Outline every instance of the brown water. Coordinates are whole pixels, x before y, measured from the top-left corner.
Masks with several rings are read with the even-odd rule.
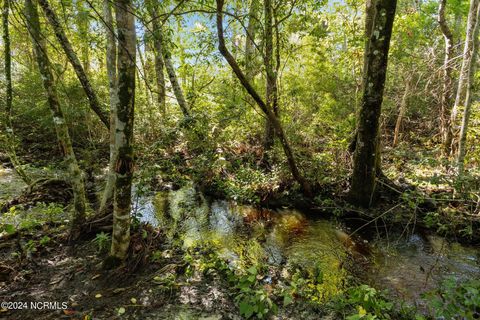
[[[311,218],[297,210],[286,209],[273,211],[238,205],[221,200],[209,201],[191,186],[175,191],[161,192],[151,197],[144,197],[137,199],[134,214],[141,215],[140,219],[162,227],[167,233],[170,239],[180,238],[186,248],[199,241],[213,241],[221,247],[221,254],[233,267],[257,261],[279,266],[297,266],[307,270],[320,267],[324,275],[326,290],[333,294],[342,281],[348,276],[347,271],[341,267],[346,260],[354,258],[354,270],[349,270],[357,276],[362,272],[363,278],[375,287],[388,290],[392,296],[409,302],[422,304],[420,294],[436,287],[445,278],[454,277],[460,280],[480,278],[480,249],[463,246],[457,243],[448,242],[437,236],[424,237],[416,233],[407,235],[391,234],[387,237],[374,237],[367,245],[371,255],[364,256],[345,247],[345,242],[337,235],[347,233],[342,227],[333,221]],[[356,238],[357,243],[363,240]]]

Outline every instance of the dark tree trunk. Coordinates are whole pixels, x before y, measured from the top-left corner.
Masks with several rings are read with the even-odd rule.
[[[373,31],[370,36],[366,49],[367,60],[364,72],[365,79],[363,91],[362,105],[359,114],[357,138],[354,158],[351,188],[349,195],[350,200],[352,203],[368,207],[372,204],[375,198],[377,169],[377,163],[379,159],[379,128],[384,87],[386,76],[389,48],[396,8],[396,0],[378,0],[376,3],[376,11],[373,23]]]

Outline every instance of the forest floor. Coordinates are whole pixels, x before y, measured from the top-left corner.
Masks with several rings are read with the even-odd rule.
[[[1,310],[0,319],[113,319],[117,318],[128,319],[239,319],[235,314],[235,307],[221,283],[221,279],[209,279],[208,283],[203,279],[187,282],[183,279],[176,279],[175,286],[167,281],[169,274],[177,274],[176,269],[182,266],[182,254],[170,252],[158,262],[149,264],[134,272],[129,271],[127,267],[108,272],[102,268],[102,260],[105,255],[99,254],[97,246],[93,241],[84,241],[72,246],[67,245],[67,233],[56,229],[48,241],[41,241],[42,231],[27,237],[23,235],[21,241],[35,243],[26,254],[18,249],[29,245],[21,245],[18,238],[0,242],[1,269],[0,300],[8,302],[27,302],[17,306],[17,310]],[[46,308],[42,310],[34,309],[31,302],[58,302],[57,311]]]
[[[0,301],[16,303],[0,310],[0,319],[16,320],[31,319],[80,319],[84,320],[97,319],[200,319],[204,320],[229,319],[242,319],[233,300],[234,297],[226,280],[214,270],[207,275],[196,272],[192,275],[187,276],[185,270],[184,251],[163,246],[161,234],[156,234],[155,247],[161,250],[161,257],[145,264],[134,258],[123,267],[115,270],[105,270],[102,263],[107,254],[99,252],[98,243],[90,239],[78,242],[74,245],[68,245],[68,232],[64,226],[49,228],[45,226],[41,230],[0,240]],[[281,311],[275,319],[297,319],[301,313],[303,319],[318,319],[317,315],[311,310],[301,305]],[[44,302],[55,303],[45,307]],[[325,319],[335,319],[326,315]],[[51,237],[45,238],[45,233]]]

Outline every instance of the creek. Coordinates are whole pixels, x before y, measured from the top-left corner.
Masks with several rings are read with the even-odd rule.
[[[188,186],[175,191],[163,191],[150,196],[135,197],[133,212],[140,220],[163,228],[170,239],[181,239],[183,246],[188,247],[200,241],[214,241],[221,249],[220,255],[232,265],[242,264],[245,260],[262,262],[275,266],[292,266],[307,270],[322,270],[326,293],[334,293],[347,277],[355,277],[379,289],[386,289],[393,298],[422,307],[426,307],[421,294],[436,288],[444,279],[454,277],[457,281],[480,278],[480,250],[444,239],[436,235],[425,235],[418,231],[402,230],[377,233],[372,229],[364,230],[353,237],[348,236],[349,230],[344,224],[331,220],[317,218],[310,214],[291,209],[271,210],[240,205],[222,200],[209,199],[196,190],[193,186]]]

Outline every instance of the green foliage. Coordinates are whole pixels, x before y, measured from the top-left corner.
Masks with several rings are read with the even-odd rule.
[[[392,301],[391,301],[381,292],[367,285],[361,285],[349,288],[345,293],[336,297],[331,304],[334,310],[342,314],[347,320],[368,319],[389,319],[396,320],[403,319],[408,320],[421,318],[415,314],[415,310],[410,308],[405,308],[396,310]]]
[[[428,302],[428,304],[431,314],[437,319],[477,319],[480,315],[480,280],[475,279],[461,282],[457,279],[453,278],[449,278],[443,282],[441,287],[424,295]]]
[[[240,268],[235,268],[227,263],[225,260],[218,256],[218,253],[208,245],[214,245],[214,243],[204,244],[190,248],[184,256],[184,259],[187,263],[186,275],[192,275],[196,270],[207,275],[213,272],[220,272],[228,282],[234,295],[234,300],[238,307],[241,315],[247,319],[253,318],[258,319],[265,319],[278,311],[278,306],[273,302],[273,297],[262,282],[264,269],[261,265],[252,265],[246,269]]]
[[[98,252],[105,252],[110,247],[111,237],[108,233],[102,232],[95,235],[97,236],[91,241],[97,245],[97,248]]]

